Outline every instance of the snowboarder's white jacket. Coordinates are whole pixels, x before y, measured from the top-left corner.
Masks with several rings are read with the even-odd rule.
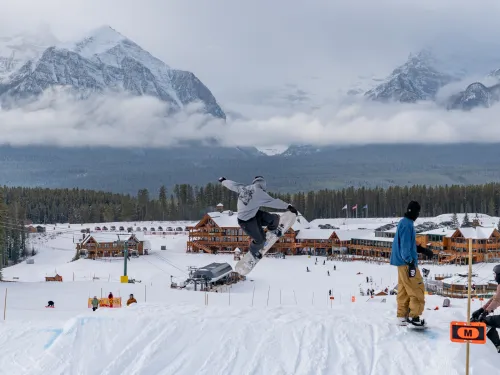
[[[238,209],[237,218],[243,221],[248,221],[254,217],[261,206],[279,209],[287,209],[289,204],[279,199],[273,198],[266,193],[266,181],[261,177],[255,178],[252,184],[247,186],[227,179],[222,181],[222,185],[231,190],[238,193],[237,211]]]

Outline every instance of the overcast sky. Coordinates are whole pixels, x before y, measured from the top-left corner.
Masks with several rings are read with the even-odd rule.
[[[24,29],[30,29],[41,23],[48,23],[57,37],[64,40],[78,37],[93,28],[107,23],[174,67],[193,71],[213,92],[220,101],[237,103],[241,105],[266,102],[278,107],[280,98],[303,90],[308,96],[319,100],[333,96],[339,91],[360,80],[358,76],[384,76],[407,57],[408,53],[436,40],[441,40],[444,45],[474,44],[497,38],[500,31],[500,2],[495,0],[466,1],[462,0],[353,0],[349,1],[327,0],[260,0],[244,1],[222,0],[16,0],[0,0],[0,34],[7,34]]]
[[[258,142],[268,145],[277,143],[287,130],[285,142],[346,142],[353,139],[353,127],[358,126],[357,142],[378,141],[380,137],[408,140],[419,136],[422,127],[441,132],[441,138],[454,140],[468,135],[483,140],[493,139],[472,133],[465,128],[472,122],[487,127],[497,110],[481,111],[464,116],[445,112],[431,105],[413,106],[389,106],[349,104],[339,105],[339,94],[356,85],[365,85],[373,76],[384,77],[405,60],[409,53],[428,45],[460,52],[472,47],[500,54],[500,49],[491,48],[490,44],[500,40],[500,0],[479,0],[475,2],[462,0],[346,0],[255,0],[251,1],[211,0],[0,0],[0,35],[6,35],[48,24],[61,41],[75,40],[90,30],[106,23],[173,67],[192,71],[208,86],[226,111],[244,113],[249,120],[236,123],[237,132],[229,133],[224,140],[227,144]],[[25,135],[44,121],[66,128],[66,110],[60,117],[51,110],[43,115],[29,116],[22,112],[0,113],[0,120],[11,122],[10,141],[21,144],[24,138],[46,137],[40,134]],[[152,128],[165,125],[155,117],[163,104],[139,99],[130,105],[132,119],[144,112],[141,106],[152,111]],[[160,142],[135,134],[132,125],[130,131],[145,142]],[[67,140],[79,138],[78,132],[68,132]],[[254,132],[258,129],[271,133],[269,137]],[[102,108],[102,123],[106,123],[106,110]],[[89,115],[83,108],[81,117],[90,120]],[[218,125],[205,127],[219,133]],[[129,107],[113,104],[126,113]],[[192,121],[195,127],[200,123],[197,118]],[[257,135],[246,134],[248,128]],[[110,130],[110,140],[116,135]],[[474,57],[482,54],[468,53]],[[292,135],[289,124],[294,126]]]

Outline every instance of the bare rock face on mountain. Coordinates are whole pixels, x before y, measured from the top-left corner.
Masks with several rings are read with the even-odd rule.
[[[9,69],[3,68],[4,76],[0,76],[0,98],[4,105],[15,105],[37,97],[50,88],[63,89],[83,99],[93,94],[99,94],[107,92],[124,92],[137,96],[152,96],[168,103],[172,110],[179,110],[192,103],[201,102],[205,112],[215,117],[225,119],[225,114],[208,88],[191,72],[173,69],[135,43],[106,25],[94,31],[78,42],[46,47],[42,53],[32,53],[20,67],[18,62],[14,70],[10,64]]]
[[[463,91],[451,97],[450,102],[450,108],[455,109],[470,110],[479,107],[487,108],[500,100],[500,84],[488,87],[479,82],[476,82],[471,84]]]

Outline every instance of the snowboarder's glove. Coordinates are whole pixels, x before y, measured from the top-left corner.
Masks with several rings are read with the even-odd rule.
[[[433,255],[434,255],[432,251],[430,249],[420,246],[422,245],[417,245],[417,253],[421,253],[422,254],[426,257],[432,259]]]
[[[225,179],[226,181],[226,178],[225,177],[221,177],[217,180],[222,183]]]
[[[416,276],[416,268],[415,263],[414,261],[410,261],[412,262],[408,263],[408,275],[411,279],[412,278]]]
[[[486,311],[482,308],[481,308],[477,310],[472,313],[472,319],[476,321],[480,318],[479,317]]]
[[[298,212],[296,208],[290,204],[289,204],[287,208],[287,210],[295,214],[296,215],[298,215]]]
[[[488,311],[485,311],[479,316],[478,321],[480,322],[484,322],[485,319],[489,313]]]

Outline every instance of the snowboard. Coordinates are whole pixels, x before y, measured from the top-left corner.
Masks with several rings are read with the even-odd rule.
[[[251,272],[256,265],[261,259],[256,259],[249,250],[235,266],[235,271],[244,276]],[[283,235],[286,233],[295,222],[297,215],[289,211],[287,211],[280,216],[279,227]],[[263,247],[260,251],[263,257],[277,241],[279,238],[273,232],[268,231],[266,234],[266,240]]]

